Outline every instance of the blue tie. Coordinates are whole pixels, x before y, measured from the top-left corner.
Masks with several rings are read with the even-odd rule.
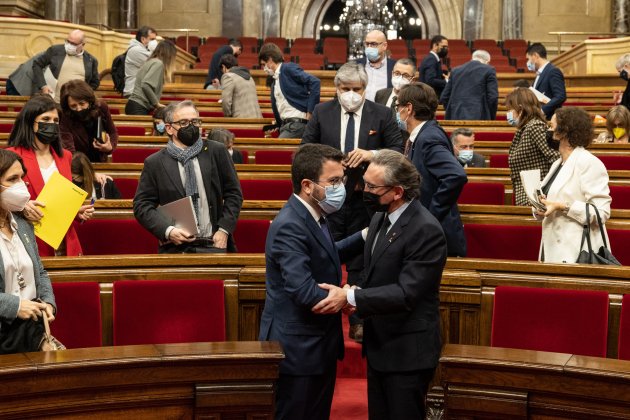
[[[320,225],[321,228],[324,235],[328,240],[331,244],[335,244],[330,233],[328,226],[327,220],[323,217],[321,217],[319,221]]]
[[[347,114],[349,118],[346,129],[345,144],[344,151],[346,155],[354,149],[355,129],[354,112],[348,112]]]

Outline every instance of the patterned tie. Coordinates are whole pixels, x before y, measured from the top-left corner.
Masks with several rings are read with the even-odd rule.
[[[410,155],[412,143],[410,139],[407,139],[405,145],[404,152],[404,156],[409,159],[410,157]]]
[[[344,150],[345,154],[347,154],[354,150],[355,126],[354,115],[356,114],[353,112],[348,112],[347,114],[349,118],[347,123],[345,139],[345,146]]]

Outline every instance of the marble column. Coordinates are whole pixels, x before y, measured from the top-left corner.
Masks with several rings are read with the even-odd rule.
[[[280,36],[280,0],[262,0],[260,1],[262,16],[262,38]]]
[[[120,8],[121,12],[120,21],[120,28],[127,29],[134,29],[138,27],[137,20],[137,0],[120,0]]]
[[[222,8],[222,35],[231,38],[239,38],[243,33],[243,29],[242,25],[243,21],[243,0],[224,0]]]
[[[484,0],[464,0],[463,13],[463,38],[468,41],[482,38],[484,17]]]
[[[502,26],[503,28],[502,39],[521,39],[523,35],[522,23],[523,21],[523,15],[522,10],[523,4],[522,0],[503,0],[503,13]]]
[[[54,20],[67,21],[72,23],[81,24],[85,24],[85,5],[84,0],[46,0],[45,5],[45,18]]]
[[[613,0],[613,31],[619,33],[624,33],[628,31],[628,0]]]

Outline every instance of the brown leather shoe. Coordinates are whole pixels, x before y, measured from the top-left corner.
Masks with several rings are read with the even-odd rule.
[[[359,343],[362,343],[363,335],[363,324],[356,324],[354,325],[350,325],[349,332],[349,338]]]

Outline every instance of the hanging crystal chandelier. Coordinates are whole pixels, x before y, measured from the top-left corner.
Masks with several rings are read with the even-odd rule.
[[[379,30],[386,33],[393,31],[397,32],[402,29],[407,22],[407,11],[401,0],[341,0],[345,6],[339,19],[340,25],[345,26],[349,37],[349,49],[350,59],[362,58],[364,54],[363,42],[366,34],[373,30]]]

